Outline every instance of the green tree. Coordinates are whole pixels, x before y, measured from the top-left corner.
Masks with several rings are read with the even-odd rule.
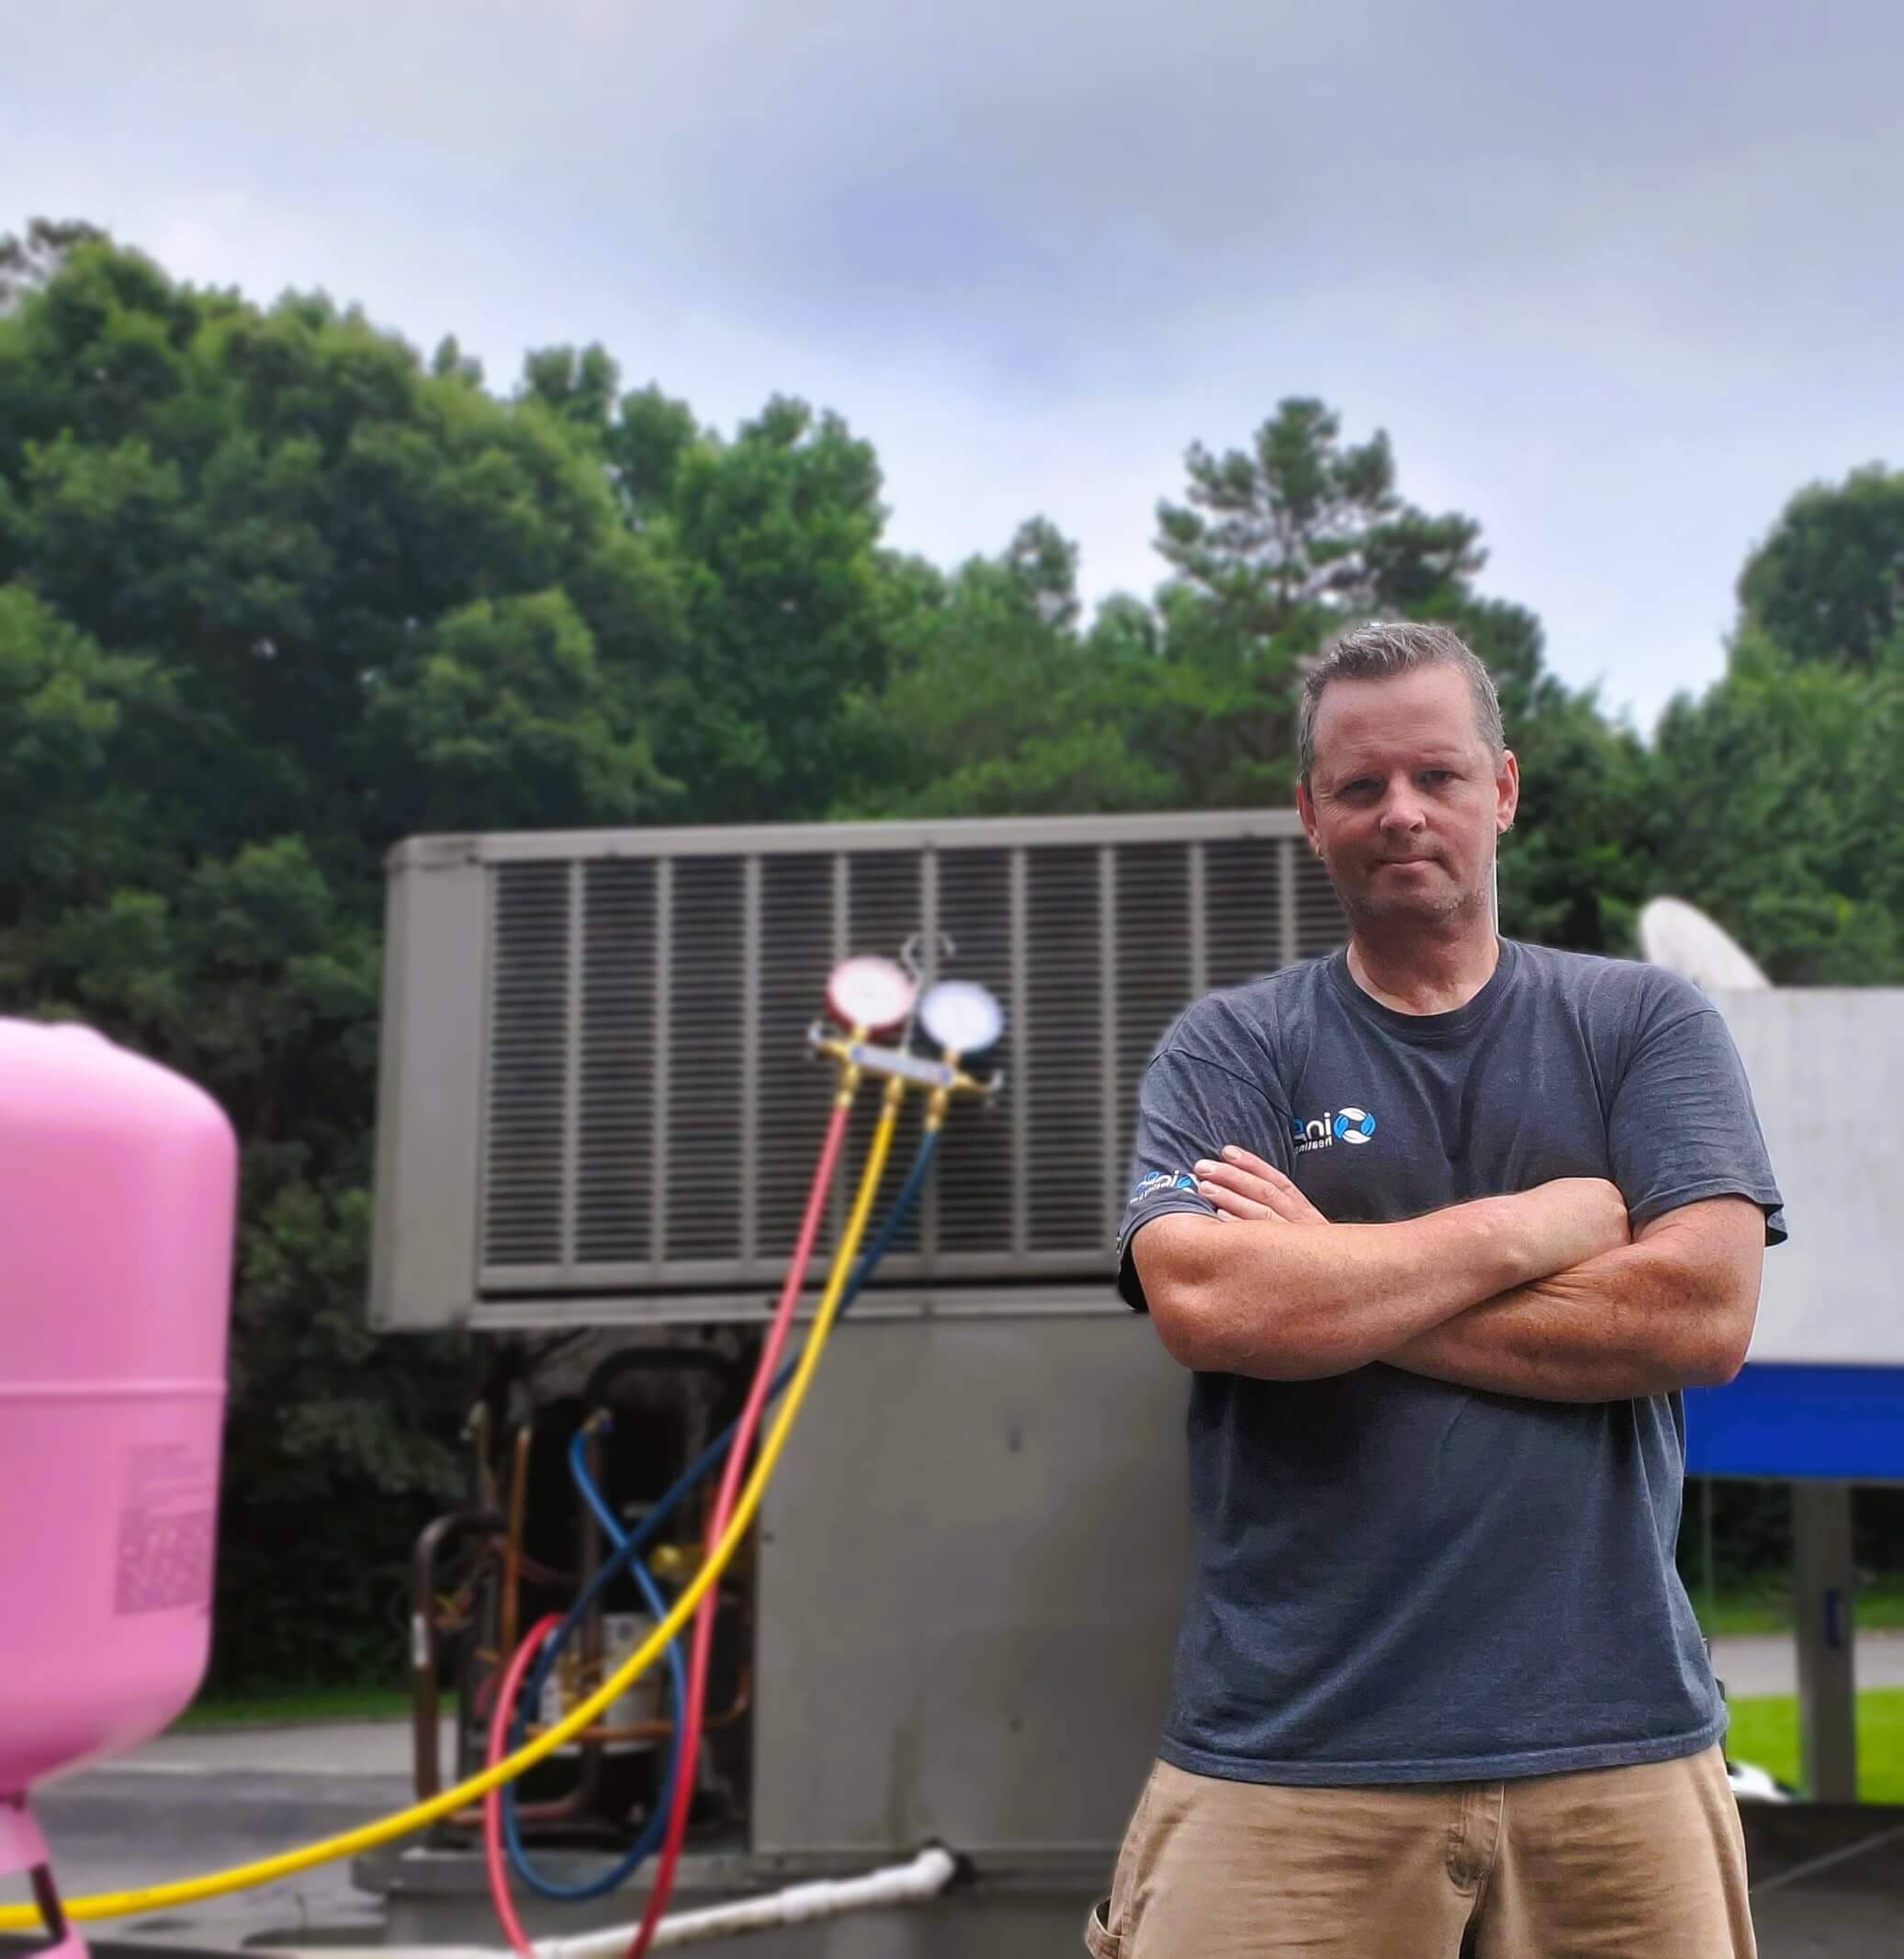
[[[1522,607],[1480,597],[1470,581],[1485,562],[1478,522],[1457,512],[1431,515],[1403,500],[1390,443],[1380,432],[1360,445],[1343,441],[1339,414],[1313,399],[1290,398],[1257,429],[1248,447],[1217,455],[1197,444],[1188,454],[1188,501],[1159,503],[1158,549],[1175,573],[1158,595],[1162,659],[1154,680],[1142,749],[1200,802],[1222,806],[1288,800],[1294,766],[1295,710],[1303,665],[1341,625],[1375,615],[1445,622],[1461,630],[1493,671],[1509,717],[1521,726],[1560,699],[1541,670],[1539,624]]]
[[[677,447],[662,527],[685,561],[686,627],[681,652],[654,697],[656,757],[664,772],[685,786],[682,814],[733,822],[817,816],[829,805],[857,763],[851,704],[884,682],[889,659],[879,584],[880,475],[873,449],[833,414],[817,414],[803,402],[777,398],[729,442],[703,437]],[[660,433],[651,399],[643,402],[642,429]]]
[[[865,780],[836,805],[839,814],[923,816],[1122,811],[1160,806],[1170,798],[1171,779],[1133,752],[1131,737],[1155,658],[1149,647],[1113,647],[1110,635],[1087,641],[1077,633],[1076,549],[1045,519],[1024,523],[999,557],[969,559],[950,580],[917,580],[893,614],[893,671],[883,690],[856,703],[855,722]]]
[[[1447,620],[1495,673],[1527,793],[1501,867],[1506,929],[1560,944],[1628,951],[1636,905],[1663,888],[1711,907],[1784,980],[1904,978],[1904,657],[1898,614],[1898,478],[1876,470],[1798,497],[1741,580],[1745,620],[1723,682],[1670,710],[1651,749],[1544,670],[1539,623],[1521,606],[1479,594],[1480,525],[1406,503],[1386,438],[1346,444],[1333,410],[1292,398],[1237,452],[1189,451],[1187,501],[1159,505],[1159,546],[1171,573],[1152,604],[1119,596],[1085,621],[1072,543],[1042,517],[951,573],[884,548],[877,458],[839,419],[783,398],[726,438],[654,385],[627,393],[602,347],[542,349],[501,401],[451,338],[429,360],[318,294],[264,308],[184,285],[83,224],[38,224],[0,245],[0,1011],[84,1016],[208,1085],[244,1139],[219,1669],[228,1682],[374,1666],[394,1635],[377,1616],[418,1521],[456,1481],[447,1446],[468,1390],[455,1344],[372,1340],[362,1322],[384,850],[411,831],[782,817],[1134,810],[1287,802],[1301,665],[1340,624],[1370,614]]]
[[[1514,830],[1499,848],[1499,899],[1503,929],[1512,936],[1573,950],[1628,957],[1637,951],[1637,911],[1649,895],[1650,859],[1646,851],[1654,770],[1651,757],[1632,728],[1608,723],[1592,692],[1571,692],[1551,675],[1541,674],[1523,700],[1513,684],[1501,684],[1506,736],[1521,767],[1522,795]]]
[[[1338,414],[1316,400],[1291,398],[1258,428],[1249,447],[1215,455],[1198,443],[1188,453],[1188,503],[1160,502],[1158,548],[1181,582],[1212,607],[1238,643],[1267,653],[1294,626],[1378,613],[1412,616],[1480,569],[1479,524],[1454,512],[1433,518],[1400,499],[1391,445],[1382,432],[1359,445],[1343,443]]]
[[[1812,485],[1791,499],[1770,537],[1750,557],[1738,583],[1744,621],[1796,659],[1869,672],[1904,633],[1904,474],[1874,465],[1852,473],[1842,485]]]
[[[623,396],[613,426],[602,439],[613,478],[632,523],[639,529],[668,519],[682,459],[693,450],[713,440],[701,430],[687,403],[667,397],[656,385]]]
[[[605,440],[620,395],[619,368],[604,349],[595,343],[581,351],[564,345],[533,352],[526,356],[518,399],[536,400],[566,423],[583,433],[599,447]]]
[[[1698,700],[1682,696],[1666,711],[1656,737],[1655,799],[1649,853],[1654,888],[1684,896],[1711,912],[1782,985],[1854,985],[1904,979],[1904,913],[1898,909],[1897,742],[1904,719],[1897,667],[1866,676],[1793,656],[1750,630],[1732,647],[1727,676]]]
[[[601,451],[613,377],[592,355],[535,367],[521,400],[495,401],[452,347],[432,363],[320,296],[293,296],[267,310],[175,284],[147,260],[94,235],[34,235],[0,329],[0,974],[6,1011],[81,1015],[202,1082],[229,1109],[244,1144],[218,1665],[224,1679],[347,1668],[372,1656],[332,1648],[339,1616],[387,1642],[374,1613],[426,1507],[456,1486],[447,1447],[468,1388],[452,1345],[371,1341],[361,1318],[376,1059],[382,852],[407,831],[660,820],[682,801],[650,758],[657,694],[682,668],[693,579],[668,524],[631,525]],[[312,1583],[337,1588],[317,1616]]]
[[[95,227],[79,220],[60,221],[39,218],[30,221],[24,235],[9,234],[0,237],[0,312],[8,309],[27,292],[44,285],[74,245],[97,239],[102,235]]]

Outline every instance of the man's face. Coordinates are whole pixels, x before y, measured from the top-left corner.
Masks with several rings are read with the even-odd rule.
[[[1487,909],[1494,838],[1511,823],[1517,800],[1517,766],[1510,751],[1496,762],[1479,731],[1468,679],[1453,666],[1423,667],[1391,679],[1333,681],[1324,692],[1318,707],[1311,782],[1297,790],[1300,814],[1354,923],[1364,930],[1388,931],[1413,926],[1436,937]]]

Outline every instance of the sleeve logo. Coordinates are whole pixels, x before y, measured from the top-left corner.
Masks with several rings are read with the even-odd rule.
[[[1181,1189],[1194,1194],[1197,1190],[1197,1179],[1189,1172],[1156,1170],[1146,1174],[1135,1187],[1127,1208],[1135,1208],[1149,1198],[1167,1189]]]

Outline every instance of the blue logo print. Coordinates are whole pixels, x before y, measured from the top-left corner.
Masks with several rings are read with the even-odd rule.
[[[1134,1208],[1149,1197],[1171,1188],[1195,1192],[1198,1187],[1197,1177],[1186,1171],[1172,1172],[1160,1170],[1149,1173],[1140,1181],[1131,1198],[1129,1208]]]
[[[1291,1132],[1298,1154],[1332,1146],[1338,1143],[1358,1147],[1372,1140],[1377,1128],[1375,1116],[1358,1107],[1346,1107],[1336,1111],[1325,1111],[1320,1118],[1291,1121]]]

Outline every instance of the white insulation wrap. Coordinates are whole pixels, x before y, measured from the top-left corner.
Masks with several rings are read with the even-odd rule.
[[[927,1902],[947,1888],[957,1868],[954,1857],[942,1848],[928,1848],[907,1863],[850,1878],[806,1882],[769,1895],[664,1918],[650,1950],[672,1949],[862,1911]],[[256,1959],[513,1959],[506,1949],[459,1945],[273,1947]],[[536,1941],[537,1959],[621,1959],[638,1928],[628,1923],[569,1938]]]
[[[845,1879],[809,1881],[767,1896],[668,1917],[660,1922],[651,1951],[701,1943],[739,1933],[773,1929],[857,1911],[927,1901],[945,1889],[955,1871],[955,1861],[947,1851],[934,1846],[907,1863]],[[539,1959],[618,1959],[626,1951],[635,1928],[625,1927],[559,1940],[536,1942]]]

